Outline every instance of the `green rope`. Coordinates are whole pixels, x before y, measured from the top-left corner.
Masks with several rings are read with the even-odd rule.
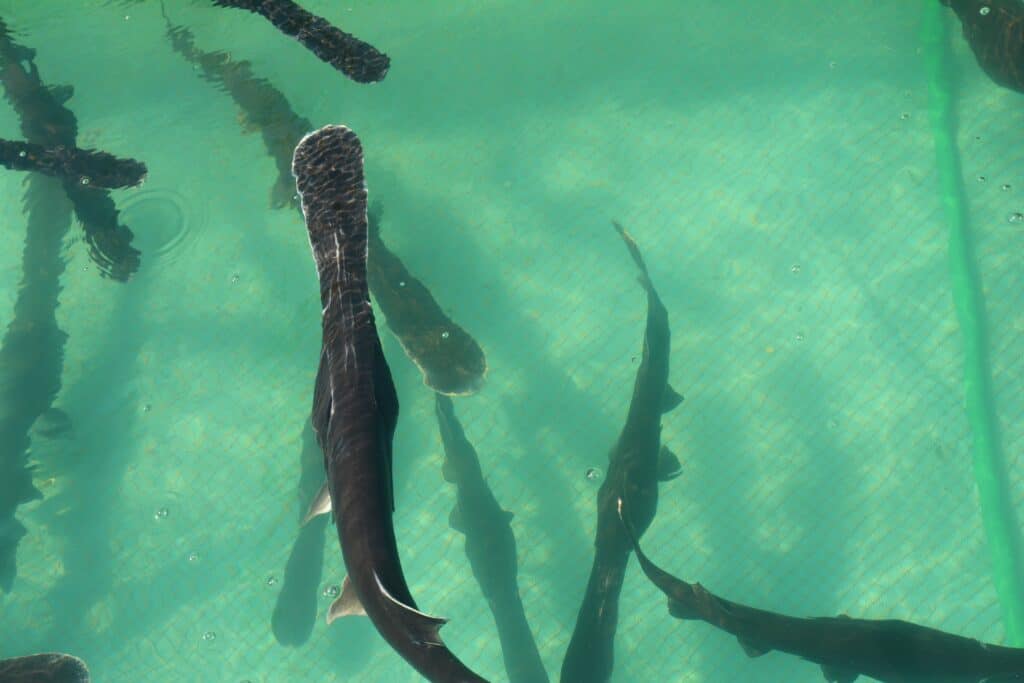
[[[925,0],[922,40],[928,75],[930,108],[943,206],[949,226],[949,257],[953,300],[963,340],[966,411],[973,438],[973,466],[984,528],[991,557],[993,580],[1001,605],[1007,639],[1012,646],[1024,646],[1024,590],[1018,531],[1004,470],[990,382],[983,296],[971,239],[959,154],[955,139],[956,126],[951,91],[947,47],[946,9],[936,0]]]

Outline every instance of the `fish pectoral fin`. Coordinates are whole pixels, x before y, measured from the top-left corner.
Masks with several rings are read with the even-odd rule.
[[[858,673],[825,665],[821,665],[821,669],[824,677],[829,683],[853,683],[858,676]]]
[[[48,86],[47,89],[53,98],[60,104],[64,104],[74,96],[74,87],[71,85],[58,85],[56,86]]]
[[[666,383],[661,408],[663,413],[667,413],[676,407],[684,401],[684,397],[673,389],[670,385]]]
[[[679,600],[668,597],[668,609],[671,616],[678,619],[691,620],[702,618],[699,612],[691,605]]]
[[[327,623],[329,624],[339,618],[347,616],[366,616],[366,612],[349,578],[347,576],[344,580],[340,596],[333,601],[329,609],[327,616]]]
[[[736,637],[745,654],[749,657],[754,658],[759,657],[767,653],[770,649],[755,644],[748,640],[741,637]]]
[[[668,447],[663,445],[659,453],[658,472],[658,480],[664,482],[678,477],[682,471],[682,466],[678,458]]]
[[[332,506],[329,489],[326,480],[324,481],[310,505],[300,525],[305,526],[310,520],[319,515],[328,513],[332,510]]]

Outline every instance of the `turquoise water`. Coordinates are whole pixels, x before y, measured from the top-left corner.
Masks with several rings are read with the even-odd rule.
[[[303,3],[389,54],[392,70],[379,85],[355,85],[254,15],[181,0],[165,2],[170,19],[193,30],[198,48],[245,60],[315,126],[344,122],[363,139],[369,195],[384,202],[386,242],[488,354],[486,389],[455,404],[496,496],[515,515],[520,591],[545,666],[556,680],[591,565],[596,486],[587,469],[601,469],[626,415],[641,346],[646,303],[632,264],[609,222],[618,219],[634,234],[669,313],[673,331],[671,382],[687,400],[664,419],[663,439],[683,461],[683,476],[661,487],[660,511],[643,544],[659,565],[733,600],[792,614],[902,618],[993,642],[1007,643],[975,486],[963,383],[963,348],[953,300],[920,30],[923,4],[894,0],[870,2],[448,2]],[[100,277],[75,222],[66,237],[58,325],[68,335],[57,406],[71,418],[71,430],[53,437],[32,433],[33,479],[45,497],[22,506],[15,587],[0,597],[0,658],[55,649],[84,657],[97,681],[412,681],[418,678],[363,619],[324,624],[330,591],[345,576],[336,537],[326,531],[317,625],[299,648],[278,644],[269,624],[298,528],[300,457],[320,344],[318,288],[304,226],[294,210],[268,208],[277,168],[232,101],[169,48],[159,3],[0,1],[0,13],[51,85],[73,84],[80,145],[145,160],[150,173],[143,187],[112,192],[142,254],[142,268],[127,284]],[[1008,218],[1024,208],[1023,96],[996,86],[979,70],[950,15],[963,174],[988,320],[994,412],[1015,507],[1024,495],[1024,313],[1024,224]],[[442,634],[450,648],[489,681],[506,679],[493,621],[463,553],[463,537],[447,525],[455,491],[441,476],[442,453],[430,393],[390,332],[381,328],[402,408],[396,441],[396,532],[409,585],[423,610],[451,619]],[[748,660],[734,639],[701,623],[676,621],[633,562],[621,598],[614,681],[821,681],[819,668],[778,653]],[[0,326],[7,329],[22,278],[24,173],[0,172]],[[18,116],[0,105],[0,137],[20,139]]]

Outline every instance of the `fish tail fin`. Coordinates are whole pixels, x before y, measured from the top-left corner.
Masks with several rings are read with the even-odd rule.
[[[440,628],[447,623],[448,619],[427,614],[412,606],[406,604],[395,598],[382,584],[379,577],[374,572],[374,578],[381,593],[389,603],[389,608],[403,613],[405,617],[402,621],[407,627],[409,634],[416,643],[444,647],[444,643],[439,634]]]

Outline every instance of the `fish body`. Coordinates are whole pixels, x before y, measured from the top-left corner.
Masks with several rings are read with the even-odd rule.
[[[392,439],[398,416],[398,398],[376,329],[366,279],[367,229],[366,198],[361,145],[355,133],[342,126],[327,126],[305,136],[295,150],[292,166],[320,283],[322,310],[322,353],[314,394],[313,423],[323,452],[334,516],[347,575],[340,598],[331,607],[330,619],[353,614],[366,614],[393,649],[430,681],[458,683],[483,681],[448,650],[437,632],[445,620],[421,612],[412,597],[401,568],[393,524]]]
[[[511,525],[512,513],[503,510],[484,478],[476,451],[467,438],[454,410],[451,398],[435,393],[435,409],[445,451],[444,478],[456,486],[456,504],[451,516],[451,526],[465,535],[465,550],[475,578],[488,603],[498,631],[505,667],[510,683],[545,683],[548,678],[526,618],[517,583],[517,547]]]
[[[642,534],[654,518],[658,497],[658,482],[678,475],[678,461],[660,442],[662,414],[683,400],[668,384],[670,341],[668,314],[649,278],[645,264],[635,243],[617,222],[615,227],[641,272],[640,281],[647,294],[647,319],[643,345],[643,357],[635,379],[634,390],[625,425],[609,456],[608,472],[598,492],[595,553],[590,576],[561,672],[561,683],[601,683],[610,679],[614,663],[614,641],[618,612],[618,602],[632,546],[618,518],[616,500],[625,496],[636,509],[637,529]]]
[[[339,29],[320,17],[309,12],[291,0],[213,0],[214,5],[243,9],[260,14],[283,33],[297,40],[318,57],[356,82],[367,83],[383,80],[391,64],[388,56],[367,43]]]
[[[975,55],[980,66],[996,84],[1024,93],[1024,5],[1018,0],[939,0],[945,5],[951,7],[961,21],[964,37]]]
[[[805,618],[791,617],[735,603],[713,594],[698,583],[689,583],[675,577],[654,564],[642,551],[631,523],[631,507],[627,499],[616,502],[623,528],[629,536],[644,573],[668,597],[670,613],[677,618],[704,621],[735,636],[748,656],[759,656],[773,650],[790,653],[820,665],[825,679],[831,683],[851,683],[861,674],[886,683],[1001,683],[1024,680],[1024,650],[994,645],[900,620],[864,620],[844,616]]]
[[[0,139],[0,164],[14,170],[34,171],[61,178],[68,178],[72,181],[94,188],[111,189],[140,185],[148,173],[145,164],[133,159],[121,159],[103,151],[69,148],[62,145],[49,147],[29,142]]]
[[[88,669],[82,660],[67,654],[57,653],[43,653],[8,659],[0,660],[0,682],[5,683],[89,683],[90,679]]]

